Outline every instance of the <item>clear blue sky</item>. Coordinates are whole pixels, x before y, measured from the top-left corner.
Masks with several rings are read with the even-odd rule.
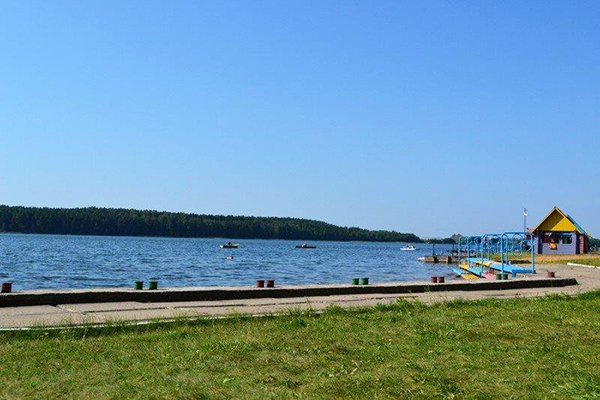
[[[330,1],[43,1],[3,1],[0,21],[0,204],[67,207],[91,205],[221,214],[306,217],[343,225],[414,232],[424,237],[522,229],[522,206],[529,207],[531,226],[557,204],[597,237],[600,231],[600,1],[568,1],[389,1],[338,2]]]

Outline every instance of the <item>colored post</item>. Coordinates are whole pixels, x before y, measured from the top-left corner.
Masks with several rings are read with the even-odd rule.
[[[531,263],[532,273],[536,274],[535,263],[535,251],[534,247],[535,243],[535,239],[533,234],[532,233],[530,237],[531,257]]]
[[[466,253],[467,267],[470,267],[470,261],[471,263],[470,254],[470,238],[466,238]],[[436,281],[437,283],[437,280]]]
[[[137,290],[142,290],[143,288],[143,281],[135,281],[134,284],[134,289]]]
[[[158,281],[152,280],[150,281],[149,282],[149,290],[157,290],[158,288]]]
[[[504,273],[504,265],[505,261],[504,252],[504,234],[502,234],[500,238],[501,242],[500,251],[501,249],[501,273]]]
[[[481,253],[481,255],[480,276],[483,276],[484,268],[484,249],[483,247],[484,237],[483,235],[480,239],[479,245]]]
[[[1,293],[11,293],[12,291],[12,282],[3,282],[1,286]]]
[[[369,278],[367,277],[363,278],[360,279],[360,284],[363,285],[368,285],[369,283]]]
[[[354,285],[359,285],[359,278],[352,278],[351,282],[353,286]]]

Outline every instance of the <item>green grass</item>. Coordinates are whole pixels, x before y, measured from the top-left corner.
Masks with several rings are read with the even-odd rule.
[[[410,397],[545,398],[600,397],[600,291],[572,298],[556,296],[538,299],[488,300],[473,302],[457,301],[431,306],[403,301],[393,305],[346,311],[335,307],[320,315],[299,312],[277,317],[249,318],[238,316],[226,319],[164,324],[10,333],[0,334],[0,398],[213,398],[234,397],[253,398]]]
[[[600,267],[600,253],[586,253],[588,254],[577,255],[555,254],[557,255],[549,254],[535,255],[535,260],[536,264],[565,264],[569,262]],[[521,253],[511,253],[509,257],[510,261],[515,264],[530,264],[530,253]],[[490,258],[496,261],[500,261],[502,255],[498,254],[492,254]]]

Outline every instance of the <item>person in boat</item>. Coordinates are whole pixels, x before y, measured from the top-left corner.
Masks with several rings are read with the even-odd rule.
[[[302,245],[302,247],[306,248],[307,247],[308,247],[307,241],[306,243],[305,241]]]
[[[232,246],[232,242],[229,241],[227,244],[228,247],[231,247]]]

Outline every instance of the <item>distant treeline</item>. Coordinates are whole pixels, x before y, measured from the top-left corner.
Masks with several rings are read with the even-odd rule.
[[[590,245],[596,249],[600,249],[600,239],[591,238],[590,241]]]
[[[135,236],[190,237],[212,237],[258,239],[323,240],[342,241],[413,242],[423,242],[420,238],[411,233],[401,233],[393,231],[373,231],[352,227],[341,227],[319,221],[291,218],[227,216],[191,214],[143,210],[102,208],[93,207],[68,209],[56,208],[43,208],[0,205],[0,231],[7,232],[53,234]]]

